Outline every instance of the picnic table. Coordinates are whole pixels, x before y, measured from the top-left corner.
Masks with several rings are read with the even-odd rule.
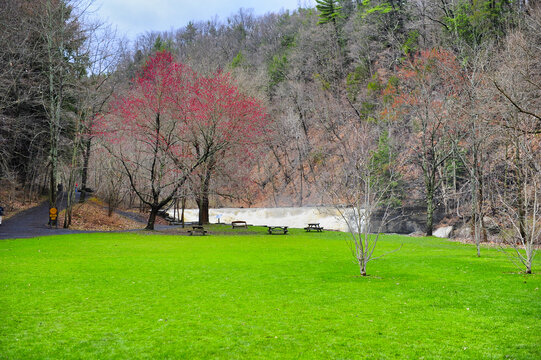
[[[232,223],[231,224],[233,229],[238,228],[247,228],[247,224],[246,221],[232,221]]]
[[[314,230],[318,232],[322,232],[323,228],[323,227],[320,226],[320,223],[309,223],[307,227],[303,228],[308,232]]]
[[[275,234],[280,234],[284,235],[288,233],[288,226],[267,226],[268,228],[268,233],[272,235]]]
[[[202,235],[204,236],[207,232],[202,225],[193,225],[192,228],[193,229],[188,231],[188,233],[191,235]]]

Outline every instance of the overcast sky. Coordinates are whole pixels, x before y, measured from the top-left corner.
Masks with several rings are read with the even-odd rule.
[[[310,6],[315,2],[312,0],[95,0],[95,6],[99,7],[96,16],[117,27],[120,36],[124,34],[132,41],[139,35],[152,30],[162,31],[181,28],[187,25],[189,21],[204,21],[212,19],[217,15],[220,21],[224,21],[232,14],[237,12],[240,8],[253,9],[256,15],[262,15],[269,12],[277,12],[281,10],[294,10],[298,8],[299,3],[304,6]]]

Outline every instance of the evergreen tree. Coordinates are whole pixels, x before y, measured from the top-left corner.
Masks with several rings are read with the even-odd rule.
[[[340,10],[343,8],[339,4],[337,0],[316,0],[317,5],[316,6],[317,10],[321,13],[319,15],[320,19],[317,24],[322,24],[333,23],[336,27],[336,19],[341,16]]]

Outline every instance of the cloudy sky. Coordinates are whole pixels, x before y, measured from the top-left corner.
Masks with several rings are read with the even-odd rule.
[[[315,2],[312,0],[96,0],[94,4],[98,9],[96,16],[117,27],[120,35],[125,34],[131,41],[138,35],[151,30],[169,30],[183,27],[190,21],[205,21],[218,16],[219,21],[225,21],[227,17],[236,12],[241,8],[248,9],[253,9],[256,15],[261,15],[272,11],[276,12],[283,9],[290,10],[297,9],[299,5],[310,6]]]

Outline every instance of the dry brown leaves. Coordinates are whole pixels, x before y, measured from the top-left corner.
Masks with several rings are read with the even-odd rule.
[[[72,213],[72,223],[70,229],[83,230],[109,231],[122,230],[141,229],[146,224],[124,217],[114,212],[110,217],[107,213],[107,208],[103,206],[100,202],[92,198],[91,200],[84,203],[74,205]],[[63,223],[64,217],[64,211],[61,211],[59,218],[61,223]]]
[[[41,198],[29,199],[23,192],[23,191],[15,187],[8,183],[3,182],[0,186],[0,206],[4,207],[5,220],[19,213],[20,212],[38,205],[45,200],[44,198],[40,199]]]

